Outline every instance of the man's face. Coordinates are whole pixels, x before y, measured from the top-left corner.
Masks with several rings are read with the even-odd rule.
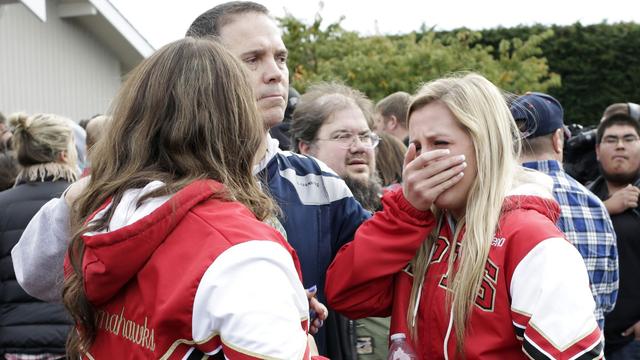
[[[281,38],[280,32],[273,20],[265,14],[257,13],[246,13],[235,16],[232,22],[222,27],[220,34],[221,40],[230,51],[244,62],[249,70],[251,81],[257,102],[258,108],[263,118],[265,125],[269,128],[280,123],[283,119],[287,103],[289,76],[287,65],[287,50]]]
[[[366,136],[371,133],[365,117],[360,109],[356,105],[352,106],[334,113],[319,129],[316,135],[317,140],[313,142],[308,153],[324,162],[342,178],[348,177],[366,184],[371,176],[375,176],[375,152],[373,147],[366,146],[357,136]],[[347,145],[334,140],[344,135],[351,135],[354,141]]]
[[[379,134],[384,131],[385,131],[386,124],[385,123],[385,119],[381,113],[375,113],[374,116],[374,131]]]
[[[601,142],[597,145],[596,150],[597,158],[601,165],[604,177],[609,181],[617,184],[624,185],[631,183],[636,179],[640,170],[640,139],[634,127],[629,125],[620,124],[616,124],[609,127],[604,131]]]

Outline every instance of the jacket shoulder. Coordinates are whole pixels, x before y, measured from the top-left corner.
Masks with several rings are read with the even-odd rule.
[[[71,183],[64,181],[57,181],[55,182],[32,182],[21,184],[13,188],[0,192],[0,203],[6,203],[23,200],[25,201],[40,200],[45,202],[54,197],[59,197]]]
[[[235,202],[221,201],[216,199],[212,199],[195,206],[185,217],[185,223],[191,232],[197,232],[201,231],[210,234],[214,234],[221,238],[229,247],[250,240],[263,240],[274,241],[280,243],[285,243],[279,232],[271,226],[257,219],[251,211],[241,203]],[[197,226],[191,226],[195,223],[201,224]]]
[[[324,163],[314,158],[286,151],[277,154],[268,166],[277,167],[274,171],[270,171],[271,176],[283,180],[275,185],[271,184],[271,189],[276,198],[286,198],[286,192],[294,191],[302,205],[323,205],[332,203],[343,199],[354,200],[351,192],[343,180]],[[282,182],[288,185],[287,188],[281,188]]]

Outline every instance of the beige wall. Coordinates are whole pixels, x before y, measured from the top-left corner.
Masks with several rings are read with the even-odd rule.
[[[0,111],[6,114],[16,111],[55,113],[69,117],[76,121],[106,111],[121,83],[121,66],[115,55],[88,33],[71,21],[59,18],[56,13],[57,0],[47,1],[47,21],[43,23],[32,13],[20,3],[0,5]]]

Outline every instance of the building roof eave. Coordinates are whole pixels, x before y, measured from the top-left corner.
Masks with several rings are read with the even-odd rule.
[[[85,0],[77,1],[63,0],[58,6],[58,13],[60,17],[74,20],[110,48],[120,60],[123,66],[121,70],[124,75],[145,58],[149,56],[155,51],[153,47],[119,11],[107,0]]]

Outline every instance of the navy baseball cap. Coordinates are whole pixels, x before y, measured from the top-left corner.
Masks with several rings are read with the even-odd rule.
[[[566,138],[567,132],[563,120],[563,109],[560,103],[553,97],[547,94],[536,92],[530,92],[518,97],[510,104],[510,110],[522,133],[525,138],[533,138],[553,133],[556,129],[563,128]]]

